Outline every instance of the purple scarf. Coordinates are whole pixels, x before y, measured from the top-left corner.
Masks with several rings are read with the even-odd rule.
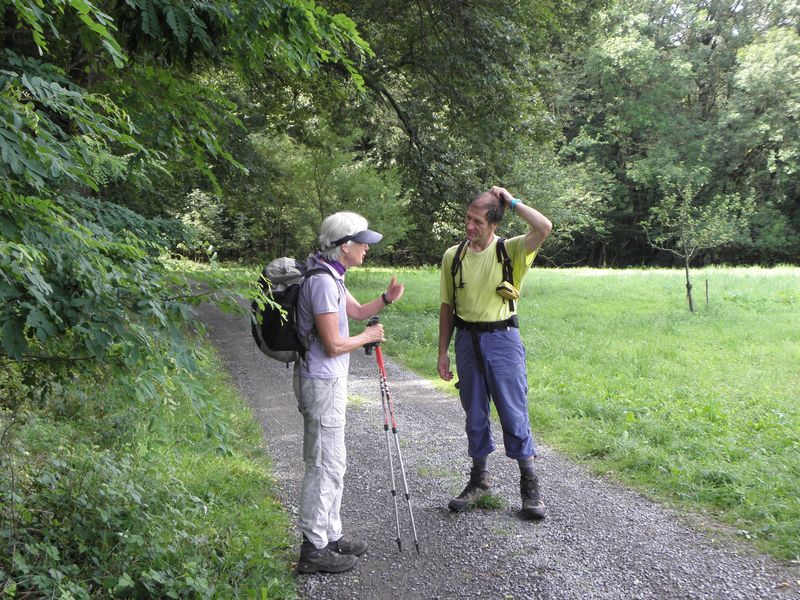
[[[328,260],[324,258],[321,252],[317,252],[315,256],[318,260],[322,261],[332,266],[339,275],[342,276],[346,273],[346,269],[339,261],[333,260]]]

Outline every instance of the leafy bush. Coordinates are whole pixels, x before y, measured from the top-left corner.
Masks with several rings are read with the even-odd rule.
[[[195,385],[174,385],[177,389],[191,389],[193,394],[175,393],[170,403],[146,406],[132,402],[130,388],[122,382],[99,376],[61,389],[62,402],[51,402],[40,408],[29,402],[0,413],[0,579],[0,591],[9,597],[42,596],[85,598],[124,597],[238,597],[248,590],[258,590],[270,597],[290,598],[294,594],[287,553],[291,544],[286,514],[269,493],[274,484],[261,449],[261,433],[251,416],[227,390],[229,383],[213,375],[217,366],[203,356],[205,401],[200,403]],[[96,394],[98,382],[108,389]]]

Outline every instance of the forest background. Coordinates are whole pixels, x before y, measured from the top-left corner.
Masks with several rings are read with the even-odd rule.
[[[20,532],[46,513],[19,509],[26,471],[8,468],[32,449],[22,430],[47,411],[64,411],[76,381],[111,379],[141,407],[166,407],[177,397],[190,397],[207,435],[232,453],[211,397],[193,378],[174,380],[174,373],[196,373],[205,357],[184,340],[193,302],[233,303],[231,291],[253,292],[216,268],[203,275],[206,290],[197,293],[196,278],[172,267],[174,258],[254,262],[311,251],[321,218],[339,209],[356,210],[386,237],[370,251],[373,264],[418,266],[435,264],[461,234],[464,202],[491,185],[502,184],[555,222],[554,232],[537,259],[541,267],[796,264],[800,255],[800,7],[790,0],[622,1],[342,1],[1,0],[0,11],[0,391],[4,521],[0,540],[14,550],[24,546]],[[120,456],[84,459],[118,474],[130,468]],[[62,565],[40,539],[27,556]],[[55,458],[53,479],[36,485],[57,486],[63,468]],[[118,575],[110,589],[130,584]],[[508,235],[521,223],[503,224]],[[31,564],[13,563],[20,574]]]

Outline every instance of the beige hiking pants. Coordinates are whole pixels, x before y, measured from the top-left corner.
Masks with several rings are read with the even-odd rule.
[[[294,389],[298,402],[298,407],[304,419],[303,457],[305,464],[305,473],[302,487],[299,517],[299,528],[316,548],[324,548],[328,543],[342,538],[342,525],[339,517],[343,487],[343,479],[346,468],[345,427],[345,416],[347,393],[347,378],[325,379],[308,379],[300,377],[296,368],[294,378]]]

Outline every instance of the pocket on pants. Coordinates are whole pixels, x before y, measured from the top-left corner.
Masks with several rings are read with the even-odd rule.
[[[328,471],[331,475],[342,475],[346,464],[345,431],[345,415],[330,414],[320,416],[320,445],[317,465]]]

